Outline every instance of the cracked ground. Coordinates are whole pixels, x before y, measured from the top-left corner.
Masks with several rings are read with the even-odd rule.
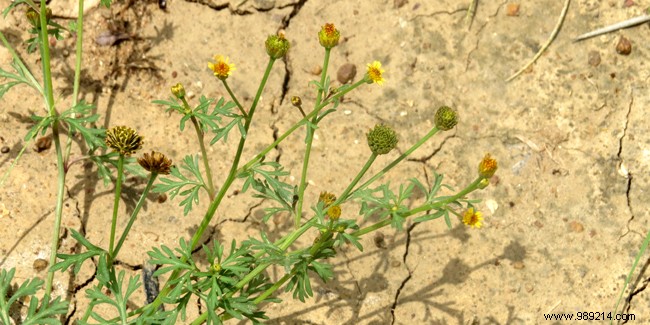
[[[310,84],[323,61],[316,35],[323,23],[333,22],[342,33],[343,41],[332,53],[330,68],[332,80],[343,64],[356,64],[358,78],[369,61],[381,60],[387,81],[383,87],[363,87],[347,96],[337,111],[320,124],[313,148],[306,202],[315,202],[320,191],[341,192],[367,159],[366,131],[377,123],[389,123],[401,135],[397,150],[378,162],[396,157],[432,128],[435,109],[443,104],[456,108],[461,116],[456,129],[436,136],[384,178],[395,186],[412,177],[431,183],[433,171],[444,174],[446,183],[458,189],[473,180],[479,160],[489,151],[499,162],[499,171],[488,188],[475,193],[486,222],[480,231],[455,222],[450,231],[442,220],[407,225],[404,232],[385,229],[362,238],[364,253],[345,246],[334,261],[335,280],[324,284],[314,279],[314,297],[305,303],[291,300],[291,294],[280,294],[281,304],[265,305],[273,324],[546,324],[543,313],[611,312],[638,250],[649,228],[650,138],[647,125],[648,25],[639,26],[576,43],[571,40],[581,33],[643,14],[650,1],[573,1],[557,38],[533,66],[512,82],[503,81],[527,62],[547,40],[562,9],[561,1],[521,1],[518,15],[508,16],[506,6],[517,1],[479,1],[471,29],[465,23],[468,1],[413,1],[169,0],[166,12],[154,1],[117,2],[111,9],[88,8],[86,16],[82,97],[97,106],[101,126],[129,125],[145,136],[145,150],[161,151],[176,161],[199,150],[191,133],[178,131],[178,116],[150,102],[169,97],[169,87],[181,81],[195,103],[199,96],[227,97],[227,92],[206,68],[215,53],[229,56],[238,68],[228,82],[242,101],[250,105],[267,59],[262,45],[267,36],[282,30],[293,46],[287,58],[276,63],[259,106],[244,156],[252,155],[301,118],[288,99],[299,95],[306,104],[315,101],[315,89]],[[34,260],[48,259],[56,180],[54,148],[36,152],[31,143],[0,192],[0,268],[17,268],[16,281],[47,274],[34,268]],[[208,204],[206,195],[188,216],[184,216],[177,200],[164,200],[153,193],[139,216],[117,262],[119,270],[140,274],[150,246],[177,245],[179,238],[189,238],[198,225]],[[67,178],[63,226],[82,232],[93,243],[106,247],[112,204],[112,185],[104,186],[92,165],[76,164]],[[268,202],[238,192],[236,183],[219,209],[202,242],[242,240],[263,230],[276,240],[292,227],[291,221],[279,216],[264,224],[260,219]],[[42,113],[42,102],[27,88],[16,88],[3,97],[0,109],[0,146],[9,148],[0,155],[0,173],[5,173],[21,149],[31,113]],[[78,319],[87,304],[84,290],[95,284],[93,264],[87,263],[76,277],[67,272],[56,275],[55,293],[71,301],[66,324]],[[57,103],[65,107],[70,95],[74,41],[70,38],[52,44]],[[650,275],[636,271],[623,312],[635,314],[638,324],[650,321],[650,298],[646,289]],[[298,131],[266,157],[284,164],[294,183],[300,174],[304,134]],[[235,141],[208,149],[217,185],[226,176]],[[1,28],[15,46],[27,40],[22,10],[8,15]],[[130,177],[125,184],[121,215],[128,215],[144,186],[143,180]],[[64,26],[73,15],[66,9],[74,5],[54,0],[52,6]],[[66,229],[62,231],[60,252],[69,253],[80,250]],[[622,56],[614,49],[621,35],[632,41],[632,53]],[[41,61],[18,45],[22,58],[36,70]],[[107,45],[97,41],[106,32],[127,37]],[[144,293],[139,293],[128,303],[135,309],[143,304]],[[0,65],[9,67],[10,55],[0,47]],[[278,279],[284,270],[271,268],[269,276]],[[350,205],[343,213],[354,215],[359,206]],[[640,260],[639,269],[647,265],[648,253]],[[305,238],[296,245],[307,245],[313,238]],[[126,217],[117,226],[125,227]]]

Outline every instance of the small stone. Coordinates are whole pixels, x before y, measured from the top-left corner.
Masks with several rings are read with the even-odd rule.
[[[38,272],[45,270],[49,264],[47,260],[41,258],[37,258],[39,259],[34,260],[33,265],[33,269],[37,271]]]
[[[172,71],[171,76],[173,77],[171,78],[176,78],[178,76],[178,72],[176,71]]]
[[[569,224],[571,231],[576,233],[580,233],[584,231],[584,227],[583,224],[577,221],[573,221],[569,223]]]
[[[387,247],[387,245],[385,241],[383,233],[382,233],[378,231],[373,238],[375,246],[379,248],[386,249]]]
[[[168,198],[166,194],[164,193],[162,193],[158,195],[157,200],[158,203],[164,203],[167,199]]]
[[[408,3],[408,0],[394,0],[394,8],[397,9],[401,8],[402,7]]]
[[[532,224],[539,229],[543,228],[544,224],[543,226],[543,223],[538,220],[537,220]]]
[[[313,75],[320,75],[322,71],[322,67],[319,65],[314,65],[310,71],[310,73]]]
[[[529,293],[533,291],[534,289],[533,285],[529,284],[526,284],[525,286],[525,290]]]
[[[618,43],[616,46],[616,50],[618,54],[624,55],[628,55],[630,54],[632,49],[632,45],[630,41],[628,39],[623,36],[622,35],[619,39]]]
[[[518,3],[508,3],[506,9],[506,15],[509,16],[519,16],[519,12],[520,6]]]
[[[588,54],[588,64],[593,67],[597,67],[601,62],[601,57],[599,52],[597,51],[590,51]]]
[[[402,264],[401,262],[397,260],[393,260],[391,263],[391,267],[396,268],[401,266]]]
[[[273,9],[275,6],[275,0],[255,0],[253,5],[256,9],[264,11],[267,11]]]
[[[5,154],[9,152],[10,150],[11,149],[7,146],[3,146],[0,150],[1,153]]]
[[[514,269],[518,269],[519,270],[525,268],[525,264],[521,261],[517,261],[512,264],[512,265]]]
[[[34,150],[39,153],[40,153],[51,148],[52,142],[52,141],[51,137],[47,136],[39,138],[36,142]]]
[[[356,67],[355,65],[350,63],[346,63],[339,68],[337,72],[337,80],[342,84],[346,84],[352,80],[353,80],[356,75],[357,71]]]

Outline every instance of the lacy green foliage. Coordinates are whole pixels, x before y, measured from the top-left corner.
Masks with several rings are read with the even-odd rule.
[[[29,300],[26,316],[20,321],[14,319],[15,323],[26,324],[60,324],[60,317],[66,313],[68,308],[68,303],[59,297],[53,300],[44,299],[40,301],[35,295],[42,287],[44,281],[38,278],[26,279],[20,286],[12,287],[12,281],[15,274],[15,269],[13,268],[8,271],[4,269],[0,269],[0,321],[3,324],[11,324],[12,310],[17,310],[21,308],[26,300]]]
[[[265,208],[263,219],[266,222],[272,216],[282,212],[289,212],[293,211],[297,187],[284,182],[280,181],[280,177],[288,176],[289,172],[285,171],[283,166],[276,162],[260,162],[254,164],[249,168],[238,174],[236,177],[246,179],[242,188],[242,193],[245,193],[250,187],[257,192],[252,197],[268,199],[281,205],[278,207]],[[261,179],[255,177],[261,175]]]
[[[206,188],[206,185],[199,167],[199,159],[198,155],[192,156],[187,155],[183,160],[180,167],[191,174],[192,178],[184,176],[176,166],[171,168],[171,176],[174,178],[162,178],[160,179],[163,184],[157,184],[154,188],[154,192],[165,193],[163,192],[168,192],[170,196],[171,200],[177,195],[184,197],[180,204],[182,208],[184,205],[184,215],[187,215],[192,208],[193,203],[198,204],[199,200],[199,192],[201,188]],[[186,186],[190,187],[184,190],[182,190]]]

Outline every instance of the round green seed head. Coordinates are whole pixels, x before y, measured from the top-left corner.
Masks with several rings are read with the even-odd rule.
[[[438,129],[444,131],[452,129],[456,125],[458,121],[457,113],[451,108],[447,106],[441,106],[437,111],[435,115],[435,124]]]
[[[371,150],[374,154],[379,155],[386,154],[396,147],[398,140],[395,131],[391,128],[387,126],[382,124],[378,124],[372,129],[367,133],[368,144]]]
[[[290,43],[285,38],[283,33],[279,33],[278,35],[270,35],[267,39],[265,43],[267,54],[273,59],[277,59],[285,56],[290,47]]]

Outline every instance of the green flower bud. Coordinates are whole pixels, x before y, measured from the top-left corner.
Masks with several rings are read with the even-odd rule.
[[[489,183],[489,179],[485,178],[484,179],[483,178],[479,184],[478,183],[478,188],[480,189],[484,189],[488,186],[490,182]]]
[[[299,108],[302,107],[302,101],[300,97],[296,96],[292,96],[291,99],[291,101],[292,105]]]
[[[26,14],[27,19],[32,26],[38,29],[40,29],[41,24],[40,23],[40,13],[37,11],[30,7],[26,11],[25,16]],[[46,8],[46,21],[48,24],[52,16],[52,11],[50,8]]]
[[[367,134],[368,144],[371,150],[374,154],[379,155],[386,154],[396,147],[398,140],[396,134],[394,130],[387,126],[382,124],[378,124],[372,129]]]
[[[334,24],[328,23],[323,26],[321,30],[318,34],[320,44],[327,49],[330,49],[338,45],[340,37],[340,32],[335,28]]]
[[[186,93],[184,87],[181,83],[177,83],[176,85],[171,87],[171,91],[174,96],[179,99],[181,99],[185,97]]]
[[[441,106],[437,111],[435,115],[435,124],[438,129],[444,131],[452,129],[458,122],[458,118],[456,112],[451,108],[447,106]]]
[[[281,58],[285,56],[290,47],[290,43],[285,38],[283,33],[279,33],[278,35],[270,35],[267,39],[265,43],[267,54],[273,59],[277,59]]]
[[[141,149],[144,142],[142,136],[138,135],[136,131],[128,127],[124,126],[118,126],[108,129],[106,132],[106,137],[105,141],[108,147],[119,153],[120,155],[129,156],[134,153],[138,150]]]

